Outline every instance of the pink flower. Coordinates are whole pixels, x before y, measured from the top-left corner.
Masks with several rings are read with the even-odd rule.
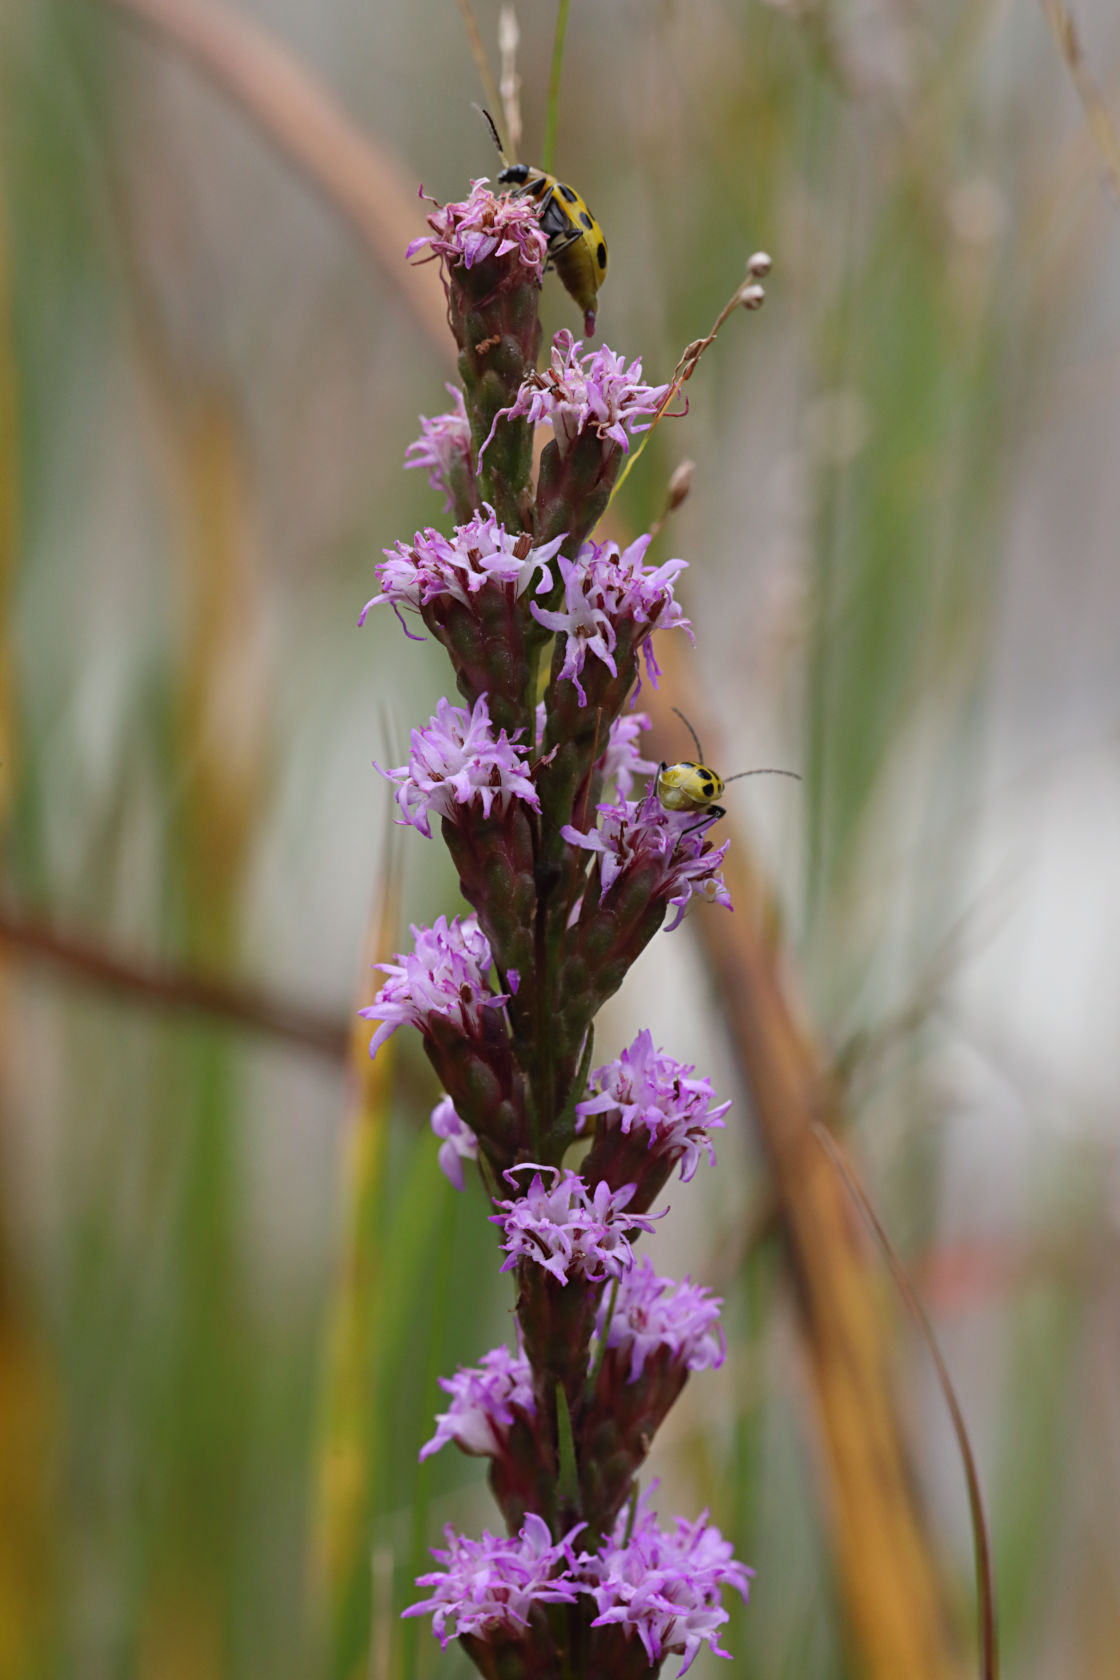
[[[608,1347],[630,1354],[629,1382],[639,1380],[649,1356],[666,1348],[675,1362],[692,1371],[720,1367],[727,1351],[719,1321],[720,1299],[687,1278],[679,1282],[657,1275],[648,1257],[623,1274],[606,1333]],[[602,1335],[610,1298],[605,1295],[600,1305],[598,1331]]]
[[[540,281],[547,252],[547,242],[531,200],[510,195],[494,196],[485,177],[473,181],[469,199],[435,207],[426,217],[433,234],[412,240],[405,253],[408,259],[426,246],[449,265],[460,263],[468,269],[491,257],[500,257],[516,251],[521,263]]]
[[[665,931],[673,931],[678,925],[693,894],[731,909],[731,900],[719,870],[730,842],[714,849],[703,838],[716,817],[664,810],[652,786],[643,800],[598,805],[599,826],[585,833],[565,824],[561,832],[569,843],[600,855],[600,900],[630,870],[655,864],[661,877],[655,891],[679,913]]]
[[[688,1182],[694,1174],[702,1151],[707,1153],[710,1164],[715,1165],[715,1151],[710,1134],[713,1129],[722,1129],[730,1101],[712,1107],[715,1093],[709,1079],[694,1077],[694,1065],[680,1062],[654,1047],[651,1033],[644,1028],[616,1060],[593,1071],[590,1082],[591,1095],[576,1105],[577,1131],[589,1116],[601,1116],[600,1128],[645,1136],[650,1152],[681,1162],[681,1182]]]
[[[501,1007],[508,1001],[508,994],[491,995],[487,978],[491,965],[491,949],[474,916],[457,917],[450,923],[441,915],[431,928],[412,927],[415,943],[414,952],[398,956],[396,964],[375,964],[389,976],[373,1004],[358,1011],[361,1017],[382,1021],[371,1042],[370,1052],[373,1056],[400,1025],[413,1024],[423,1031],[431,1016],[453,1020],[468,1036],[479,1036],[483,1010]]]
[[[465,409],[462,391],[449,383],[446,388],[453,398],[452,411],[431,418],[420,416],[421,437],[407,447],[404,464],[406,469],[424,468],[428,469],[430,487],[444,494],[444,511],[450,511],[455,504],[449,480],[452,469],[457,466],[463,470],[468,484],[473,488],[475,475],[469,423]]]
[[[655,568],[646,568],[642,560],[652,538],[644,534],[622,551],[614,541],[599,545],[592,541],[584,544],[574,562],[559,554],[556,561],[564,584],[564,606],[559,610],[543,609],[533,600],[529,610],[542,626],[567,638],[564,661],[560,674],[574,683],[582,706],[588,703],[580,678],[587,658],[594,655],[614,676],[618,675],[615,655],[619,626],[629,625],[632,647],[645,647],[648,672],[656,687],[657,669],[648,640],[653,628],[691,628],[673,597],[673,583],[688,563],[677,558]]]
[[[640,1639],[651,1666],[659,1665],[668,1653],[684,1654],[678,1676],[685,1674],[703,1643],[717,1656],[730,1657],[718,1644],[718,1630],[730,1617],[719,1602],[722,1587],[729,1584],[747,1598],[752,1572],[734,1559],[731,1546],[703,1513],[693,1525],[678,1517],[675,1532],[662,1530],[648,1507],[648,1494],[639,1501],[637,1518],[628,1539],[626,1533],[631,1513],[624,1508],[601,1553],[580,1555],[579,1564],[600,1612],[591,1627],[615,1624]]]
[[[624,358],[604,346],[580,358],[581,345],[566,328],[556,333],[549,367],[540,372],[533,370],[522,384],[514,403],[495,416],[494,424],[480,452],[480,459],[493,436],[499,419],[524,418],[534,425],[547,421],[552,425],[560,457],[564,457],[579,436],[593,431],[606,449],[610,443],[628,452],[630,433],[648,429],[649,420],[669,391],[669,385],[651,386],[642,381],[642,365],[639,358],[627,366]]]
[[[508,533],[487,504],[468,524],[456,527],[450,538],[431,527],[417,533],[411,545],[401,543],[384,551],[386,558],[375,567],[383,591],[365,604],[358,622],[362,625],[372,607],[389,601],[398,613],[406,606],[415,610],[445,595],[467,605],[480,589],[495,585],[511,587],[519,597],[536,579],[536,593],[547,593],[553,585],[550,563],[563,542],[563,535],[536,548],[526,533]]]
[[[541,1266],[564,1286],[572,1275],[592,1282],[619,1275],[633,1263],[633,1252],[627,1231],[654,1229],[649,1217],[624,1212],[633,1196],[633,1185],[614,1191],[603,1181],[591,1192],[577,1173],[528,1163],[506,1172],[505,1177],[514,1185],[520,1172],[531,1171],[535,1174],[525,1195],[494,1203],[500,1211],[490,1218],[502,1228],[506,1241],[501,1245],[509,1257],[501,1269],[507,1271],[523,1258]],[[542,1173],[553,1173],[552,1187],[546,1187]]]
[[[471,1635],[490,1641],[509,1641],[528,1628],[530,1611],[536,1603],[573,1603],[583,1588],[564,1573],[563,1566],[572,1567],[572,1540],[585,1525],[579,1524],[555,1544],[542,1517],[529,1513],[517,1537],[496,1537],[485,1531],[480,1541],[456,1534],[450,1526],[446,1527],[447,1551],[433,1550],[433,1554],[446,1568],[417,1578],[417,1585],[435,1587],[433,1596],[404,1610],[404,1618],[433,1611],[433,1629],[445,1650],[452,1637]]]
[[[457,1191],[463,1192],[465,1188],[463,1160],[475,1160],[478,1156],[478,1139],[473,1130],[461,1119],[449,1097],[444,1096],[436,1105],[431,1114],[430,1123],[433,1134],[442,1140],[438,1155],[438,1167]]]
[[[512,1354],[503,1345],[484,1355],[479,1367],[461,1369],[451,1379],[439,1378],[440,1386],[452,1397],[448,1412],[437,1414],[435,1435],[421,1448],[419,1456],[422,1461],[453,1440],[466,1454],[494,1457],[503,1449],[506,1437],[514,1421],[514,1407],[530,1414],[536,1413],[529,1362],[522,1353]]]
[[[495,808],[501,813],[517,798],[539,810],[539,800],[527,770],[527,759],[523,749],[507,738],[504,729],[495,737],[488,710],[486,694],[482,694],[471,709],[453,706],[445,697],[438,702],[436,714],[425,728],[412,731],[409,764],[388,771],[376,766],[385,778],[398,784],[396,798],[404,819],[426,837],[431,838],[430,815],[453,819],[464,814],[464,807],[480,808],[486,819]]]

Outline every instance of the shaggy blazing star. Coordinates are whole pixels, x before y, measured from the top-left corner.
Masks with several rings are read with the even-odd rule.
[[[548,366],[540,370],[539,291],[549,252],[538,203],[476,180],[466,201],[434,207],[408,255],[438,259],[462,385],[448,413],[424,420],[405,464],[425,468],[456,522],[450,535],[428,528],[384,551],[372,606],[390,603],[407,632],[413,614],[448,653],[462,704],[442,698],[427,726],[412,731],[408,763],[388,770],[402,821],[429,838],[438,824],[471,914],[413,928],[414,950],[380,966],[387,978],[364,1016],[376,1022],[372,1054],[403,1024],[415,1026],[445,1093],[430,1115],[442,1172],[462,1191],[466,1163],[476,1159],[516,1292],[517,1352],[501,1346],[441,1383],[449,1401],[420,1457],[452,1444],[487,1461],[487,1478],[509,1534],[472,1539],[452,1532],[409,1615],[429,1614],[443,1646],[455,1638],[485,1680],[559,1680],[568,1674],[644,1680],[673,1652],[688,1666],[704,1643],[719,1654],[722,1586],[746,1592],[747,1573],[706,1518],[663,1532],[638,1495],[638,1478],[655,1434],[692,1373],[719,1366],[725,1354],[717,1299],[701,1286],[660,1277],[634,1247],[655,1225],[649,1210],[672,1173],[691,1180],[725,1114],[708,1081],[655,1046],[648,1031],[587,1081],[594,1015],[675,908],[674,927],[694,895],[729,906],[708,814],[667,812],[656,797],[655,767],[639,750],[646,717],[630,711],[644,670],[656,686],[653,631],[690,627],[673,594],[684,560],[647,566],[648,534],[625,546],[593,537],[635,435],[663,411],[669,388],[644,382],[641,363],[557,333]],[[589,1140],[578,1173],[561,1164],[582,1133]],[[534,466],[533,428],[543,421],[554,431]]]
[[[492,963],[490,946],[475,917],[455,918],[450,924],[442,915],[431,928],[412,927],[415,943],[412,954],[399,954],[395,964],[374,964],[389,976],[373,1004],[358,1011],[362,1017],[382,1021],[369,1046],[373,1056],[401,1024],[412,1024],[424,1031],[434,1016],[456,1023],[467,1036],[480,1032],[483,1011],[497,1009],[509,1001],[508,994],[491,994],[487,977]]]
[[[477,1456],[495,1456],[501,1451],[515,1418],[515,1408],[530,1415],[534,1410],[531,1371],[524,1354],[512,1354],[503,1345],[484,1355],[479,1368],[461,1369],[452,1379],[440,1378],[440,1386],[452,1397],[449,1410],[436,1416],[437,1432],[419,1451],[422,1461],[453,1440],[465,1453]]]
[[[455,1189],[461,1193],[465,1190],[463,1161],[478,1159],[478,1138],[474,1131],[461,1119],[449,1097],[444,1096],[433,1109],[430,1120],[432,1132],[441,1142],[438,1157],[439,1168]]]
[[[718,1645],[718,1630],[730,1618],[719,1602],[721,1587],[729,1584],[747,1598],[752,1572],[734,1560],[731,1547],[704,1514],[692,1524],[678,1517],[674,1531],[662,1530],[644,1501],[628,1539],[626,1535],[628,1512],[623,1513],[610,1540],[598,1554],[581,1556],[579,1565],[590,1582],[598,1613],[591,1627],[615,1626],[628,1640],[640,1640],[651,1666],[658,1665],[670,1652],[684,1655],[678,1675],[686,1673],[704,1643],[718,1656],[731,1656]]]
[[[431,835],[429,819],[432,813],[454,822],[473,807],[489,818],[493,809],[502,812],[515,798],[539,809],[539,800],[527,771],[524,751],[503,732],[494,736],[485,695],[480,695],[472,710],[453,706],[444,698],[438,702],[436,714],[425,728],[412,731],[409,764],[389,771],[375,765],[387,779],[398,784],[396,798],[405,821],[429,839]]]
[[[567,637],[565,656],[559,675],[572,681],[582,706],[588,704],[581,676],[587,656],[594,655],[615,675],[619,674],[615,656],[622,624],[629,626],[631,648],[643,647],[649,676],[657,687],[658,668],[648,639],[653,629],[682,628],[691,635],[691,627],[674,598],[672,585],[688,563],[672,559],[656,568],[646,568],[642,561],[652,538],[644,534],[622,551],[615,542],[585,544],[575,562],[560,554],[556,560],[565,587],[562,610],[543,609],[535,600],[531,604],[532,615],[544,628]]]

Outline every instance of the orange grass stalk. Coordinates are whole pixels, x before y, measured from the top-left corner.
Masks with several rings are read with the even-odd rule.
[[[852,1644],[866,1680],[955,1680],[961,1671],[951,1640],[942,1579],[918,1502],[889,1381],[889,1350],[877,1276],[869,1260],[843,1183],[815,1137],[815,1125],[835,1122],[835,1099],[826,1064],[799,1017],[774,901],[741,833],[736,835],[723,869],[736,910],[735,917],[696,916],[694,924],[768,1153],[797,1301],[821,1438],[836,1567]],[[714,737],[684,659],[664,636],[657,652],[666,676],[662,688],[645,696],[657,737],[668,742],[678,729],[667,698],[674,696],[706,742]]]

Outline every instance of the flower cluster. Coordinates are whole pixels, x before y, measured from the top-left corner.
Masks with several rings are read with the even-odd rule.
[[[387,779],[398,784],[396,797],[405,821],[430,839],[429,817],[433,813],[451,821],[473,807],[481,809],[483,818],[507,808],[514,799],[539,809],[539,800],[527,771],[525,753],[502,732],[494,736],[485,695],[481,695],[470,710],[453,706],[444,698],[438,702],[436,714],[425,728],[412,731],[409,765],[381,772]]]
[[[421,437],[407,447],[404,463],[406,469],[420,468],[427,469],[429,486],[445,495],[444,511],[452,511],[462,499],[472,507],[478,500],[470,427],[461,390],[448,384],[453,404],[451,411],[432,418],[420,417]]]
[[[675,927],[694,897],[729,906],[710,814],[667,811],[639,738],[649,719],[631,709],[644,671],[657,684],[653,632],[690,628],[674,593],[685,561],[648,562],[649,534],[623,544],[593,535],[633,436],[663,411],[669,387],[644,383],[641,364],[557,333],[549,365],[539,372],[538,299],[548,248],[535,202],[475,181],[467,201],[431,209],[428,233],[408,249],[439,259],[463,385],[448,413],[425,421],[405,464],[425,468],[456,522],[449,535],[429,527],[383,551],[373,606],[391,604],[406,631],[416,617],[448,653],[462,704],[443,697],[426,726],[412,730],[407,763],[379,771],[393,786],[400,820],[430,839],[436,821],[472,913],[413,928],[413,949],[380,966],[385,983],[362,1015],[376,1023],[372,1054],[403,1024],[415,1027],[445,1092],[430,1115],[441,1169],[460,1192],[476,1161],[516,1296],[517,1352],[500,1346],[441,1383],[448,1400],[420,1457],[452,1445],[482,1460],[508,1532],[473,1539],[451,1530],[408,1615],[430,1614],[442,1645],[455,1638],[486,1680],[553,1680],[574,1672],[641,1680],[678,1654],[685,1672],[704,1644],[720,1656],[723,1587],[746,1593],[748,1575],[706,1516],[662,1530],[639,1492],[639,1477],[656,1432],[692,1374],[719,1367],[725,1354],[718,1299],[702,1286],[661,1276],[636,1246],[656,1228],[653,1204],[673,1172],[692,1180],[728,1110],[693,1067],[656,1048],[648,1031],[589,1076],[592,1018],[672,912]],[[533,475],[532,428],[544,421],[553,429]],[[563,1165],[569,1150],[584,1145],[578,1169]]]
[[[401,1024],[412,1024],[425,1031],[433,1017],[443,1017],[457,1025],[466,1036],[479,1033],[482,1027],[482,1011],[497,1009],[509,1000],[505,994],[492,995],[488,982],[491,958],[490,946],[474,917],[456,918],[449,924],[442,915],[431,928],[412,927],[415,943],[413,953],[398,955],[396,964],[377,964],[389,977],[374,1003],[358,1012],[364,1017],[382,1021],[370,1044],[373,1055]]]
[[[619,675],[615,656],[621,631],[626,628],[630,650],[643,649],[649,674],[656,687],[658,671],[649,638],[654,628],[690,628],[673,595],[672,585],[687,563],[675,558],[654,569],[642,564],[652,538],[645,534],[622,551],[616,542],[586,544],[573,562],[560,555],[557,562],[563,583],[563,606],[558,610],[543,608],[534,600],[529,610],[540,625],[567,639],[559,676],[573,682],[582,707],[588,702],[580,677],[587,657],[594,655],[615,676]]]
[[[543,372],[532,371],[523,383],[514,403],[500,413],[502,418],[523,417],[532,424],[550,423],[562,459],[580,439],[593,436],[603,444],[612,442],[625,452],[629,450],[629,433],[644,430],[669,392],[669,385],[652,386],[643,382],[640,358],[627,365],[625,359],[605,346],[580,358],[581,343],[565,328],[555,335],[550,364]]]
[[[470,269],[487,260],[513,256],[539,280],[547,253],[547,241],[531,203],[511,195],[494,195],[485,176],[473,181],[468,200],[435,206],[426,219],[433,233],[413,240],[405,250],[408,260],[427,247],[430,255],[443,258],[447,263]]]

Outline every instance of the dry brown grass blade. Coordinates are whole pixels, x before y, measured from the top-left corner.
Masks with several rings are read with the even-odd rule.
[[[838,1141],[819,1123],[815,1129],[818,1140],[829,1156],[880,1245],[898,1289],[921,1332],[931,1356],[954,1431],[965,1475],[975,1542],[981,1674],[984,1680],[997,1680],[999,1667],[994,1580],[989,1537],[978,1470],[961,1407],[929,1318],[884,1227]]]
[[[1090,133],[1109,182],[1115,202],[1120,206],[1120,138],[1097,84],[1086,63],[1072,15],[1062,0],[1042,0],[1042,6],[1056,43],[1071,73],[1083,108]]]
[[[233,98],[275,145],[351,223],[444,361],[454,349],[446,324],[446,305],[435,263],[411,269],[404,261],[405,247],[422,230],[423,217],[414,193],[404,184],[402,169],[340,110],[333,98],[289,52],[239,12],[211,0],[101,0],[151,28]]]
[[[835,1099],[827,1069],[798,1016],[773,900],[742,836],[737,836],[724,869],[736,914],[700,913],[692,921],[712,974],[769,1157],[800,1313],[803,1343],[812,1380],[827,1476],[837,1574],[860,1672],[870,1680],[952,1680],[961,1672],[953,1648],[940,1575],[917,1501],[889,1382],[888,1350],[875,1270],[869,1262],[843,1185],[817,1142],[814,1127],[829,1120]],[[680,704],[706,742],[714,738],[682,657],[666,640],[657,651],[666,671],[663,689],[648,698],[657,741],[671,743],[680,732],[668,696]]]
[[[346,1056],[351,1030],[338,1019],[290,999],[213,977],[179,965],[169,965],[108,949],[101,942],[63,930],[46,921],[22,915],[0,903],[0,953],[14,954],[109,995],[172,1014],[202,1014],[227,1025],[259,1032],[303,1050],[339,1061]]]

